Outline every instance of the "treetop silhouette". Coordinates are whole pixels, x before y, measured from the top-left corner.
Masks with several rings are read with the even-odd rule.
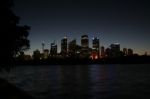
[[[1,13],[0,20],[0,36],[1,34],[0,38],[0,42],[1,48],[0,47],[1,54],[0,54],[2,61],[1,59],[1,64],[12,64],[13,61],[15,56],[19,55],[22,52],[30,48],[30,40],[29,42],[28,38],[30,27],[26,25],[22,26],[19,25],[19,22],[20,18],[14,14],[11,8],[13,5],[13,0],[1,0],[0,2],[1,8],[0,15]]]

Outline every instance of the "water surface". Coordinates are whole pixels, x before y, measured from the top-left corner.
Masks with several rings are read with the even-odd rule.
[[[16,85],[29,93],[38,99],[127,99],[131,98],[140,99],[150,98],[150,65],[148,64],[142,65],[65,65],[35,66],[21,66],[14,68],[9,72],[11,73],[2,72],[0,73],[1,77],[5,78],[6,79],[10,82]]]

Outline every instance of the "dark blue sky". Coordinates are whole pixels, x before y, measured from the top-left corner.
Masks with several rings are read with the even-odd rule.
[[[144,54],[145,50],[150,54],[150,16],[150,9],[148,1],[144,0],[103,0],[105,1],[99,0],[15,0],[15,5],[13,9],[17,15],[21,17],[20,24],[23,25],[27,25],[31,26],[31,29],[29,38],[31,42],[31,49],[28,51],[31,52],[36,49],[41,49],[41,42],[45,40],[46,46],[44,47],[49,48],[48,43],[51,43],[55,40],[58,45],[58,51],[60,51],[60,41],[66,34],[69,38],[69,40],[76,38],[78,41],[79,46],[80,44],[80,37],[84,34],[88,34],[91,42],[92,36],[97,36],[100,38],[101,44],[107,47],[112,43],[118,42],[121,44],[121,48],[125,47],[128,48],[132,48],[137,53]]]

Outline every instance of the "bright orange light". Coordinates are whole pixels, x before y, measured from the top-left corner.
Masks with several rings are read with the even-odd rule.
[[[96,54],[95,59],[98,59],[98,56]]]
[[[92,60],[94,60],[98,59],[98,55],[94,53],[91,55]]]

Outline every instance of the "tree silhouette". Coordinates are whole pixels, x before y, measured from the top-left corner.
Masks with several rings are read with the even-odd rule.
[[[14,14],[11,8],[12,8],[13,4],[13,0],[1,0],[0,3],[1,8],[0,9],[1,10],[0,13],[1,14],[0,17],[0,46],[1,46],[0,50],[1,54],[0,53],[1,59],[1,64],[12,64],[13,61],[15,56],[19,55],[21,51],[22,52],[26,50],[29,49],[30,45],[29,43],[30,43],[27,37],[28,37],[29,33],[30,27],[25,25],[26,26],[19,26],[19,22],[20,18]]]

